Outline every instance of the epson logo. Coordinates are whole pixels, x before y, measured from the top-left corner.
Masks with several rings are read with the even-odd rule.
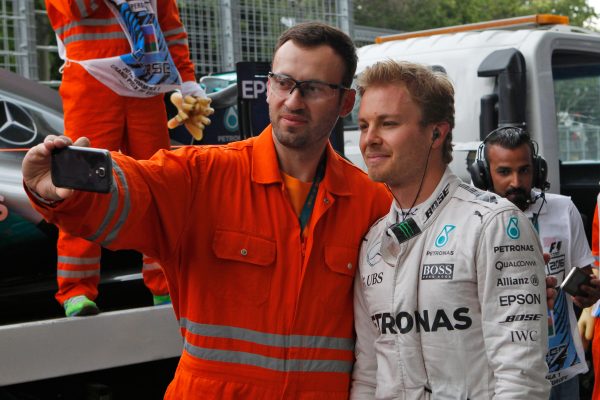
[[[425,214],[426,218],[426,221],[430,218],[433,213],[437,208],[443,201],[449,193],[449,183],[438,195],[430,207],[426,210]]]
[[[454,250],[427,250],[426,253],[427,256],[450,256],[454,255]]]
[[[442,308],[435,311],[435,315],[430,317],[429,310],[415,311],[412,313],[400,311],[395,316],[389,313],[379,313],[372,316],[372,319],[381,334],[406,334],[410,332],[414,329],[418,332],[422,330],[426,332],[435,332],[440,329],[451,330],[463,330],[467,329],[472,325],[472,321],[468,314],[470,309],[466,307],[462,307],[455,310],[452,314],[452,320]]]
[[[518,260],[516,261],[497,261],[495,265],[495,268],[500,271],[505,268],[527,267],[534,266],[537,264],[534,260]]]
[[[528,304],[541,304],[541,296],[538,294],[533,294],[529,293],[525,294],[521,293],[516,295],[503,295],[499,297],[499,302],[501,307],[510,306],[514,303],[521,305]]]
[[[424,264],[423,267],[421,280],[453,280],[453,274],[454,264]]]
[[[505,320],[500,322],[501,323],[507,323],[525,321],[537,321],[541,319],[542,318],[542,314],[514,314],[516,315],[511,315],[507,316]]]
[[[496,253],[501,252],[499,253],[508,252],[514,252],[529,251],[533,252],[535,250],[534,249],[533,245],[504,245],[500,246],[495,246],[494,249],[494,253]]]

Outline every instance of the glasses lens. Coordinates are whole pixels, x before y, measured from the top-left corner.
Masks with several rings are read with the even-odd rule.
[[[323,83],[317,82],[304,82],[300,85],[300,89],[306,99],[323,99],[332,97],[336,93],[337,89],[333,89],[328,85]]]
[[[330,98],[334,96],[338,90],[331,87],[327,84],[316,81],[308,81],[298,82],[291,78],[281,75],[271,73],[270,75],[271,87],[279,96],[286,97],[290,95],[293,90],[299,90],[303,98],[307,100],[314,100]]]
[[[290,92],[295,85],[294,80],[290,78],[278,75],[273,74],[271,77],[271,84],[273,89],[281,94],[285,94]]]

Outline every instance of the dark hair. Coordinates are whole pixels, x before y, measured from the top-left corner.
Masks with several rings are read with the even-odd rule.
[[[356,70],[357,60],[356,49],[350,37],[342,31],[336,28],[320,22],[306,22],[294,26],[285,31],[279,38],[274,49],[274,55],[282,45],[290,40],[301,47],[310,48],[326,45],[332,48],[336,54],[340,56],[345,65],[345,69],[341,84],[346,87],[350,87]]]
[[[455,123],[454,112],[454,88],[444,71],[434,70],[424,65],[403,61],[386,60],[377,63],[369,67],[358,76],[358,91],[361,97],[370,86],[397,84],[405,85],[413,101],[417,104],[421,111],[422,117],[420,124],[424,127],[433,123],[448,122],[450,129],[443,145],[442,153],[444,162],[448,164],[452,161],[452,131]]]
[[[523,128],[512,126],[498,128],[491,132],[484,140],[485,145],[484,150],[484,156],[487,161],[488,158],[489,146],[496,145],[506,149],[515,149],[520,147],[525,144],[526,144],[530,147],[532,160],[536,154],[535,146],[528,132]]]

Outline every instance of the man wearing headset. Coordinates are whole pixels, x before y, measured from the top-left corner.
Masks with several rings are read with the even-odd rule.
[[[556,277],[559,286],[572,268],[581,268],[586,274],[591,275],[593,258],[586,238],[580,214],[569,197],[544,192],[548,187],[546,161],[537,154],[537,145],[523,128],[516,127],[502,127],[489,134],[482,144],[477,159],[469,169],[475,186],[481,189],[488,190],[508,199],[518,207],[529,217],[538,233],[545,253],[550,257],[546,267],[546,275]],[[579,399],[578,374],[584,373],[588,370],[580,337],[578,333],[577,321],[573,307],[573,303],[582,308],[591,306],[600,296],[600,280],[593,279],[590,286],[582,285],[582,290],[588,295],[573,297],[562,290],[558,291],[553,310],[548,317],[549,344],[546,359],[549,369],[548,379],[552,384],[551,399]]]
[[[491,193],[479,190],[461,181],[448,167],[452,157],[451,133],[454,125],[454,89],[445,75],[420,65],[389,60],[371,66],[359,76],[359,92],[362,97],[359,113],[360,145],[370,178],[388,185],[395,199],[388,215],[376,222],[364,239],[359,260],[360,275],[355,283],[356,362],[353,372],[352,399],[534,399],[547,400],[550,390],[544,358],[547,349],[546,302],[543,253],[533,226],[513,204]]]

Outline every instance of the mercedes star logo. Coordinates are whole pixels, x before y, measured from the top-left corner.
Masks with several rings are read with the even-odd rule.
[[[33,142],[37,134],[37,128],[32,117],[28,111],[21,106],[4,100],[0,100],[0,141],[16,146],[25,146]]]

